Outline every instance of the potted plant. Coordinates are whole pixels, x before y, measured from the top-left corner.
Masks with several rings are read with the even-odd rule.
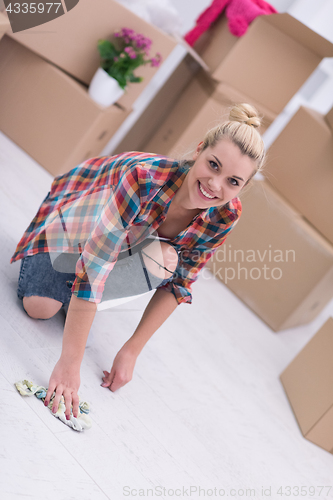
[[[149,58],[152,41],[141,34],[137,33],[133,30],[128,28],[122,28],[121,31],[114,34],[114,41],[102,39],[98,41],[98,49],[101,59],[101,63],[90,84],[89,89],[89,94],[93,100],[102,105],[109,106],[118,100],[123,94],[129,82],[134,83],[142,82],[143,78],[134,74],[135,69],[143,65],[149,64],[154,67],[158,67],[163,59],[158,52],[155,57]]]

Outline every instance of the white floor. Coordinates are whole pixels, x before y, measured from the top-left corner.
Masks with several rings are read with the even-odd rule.
[[[1,287],[0,318],[1,323],[0,354],[0,500],[20,499],[95,500],[130,498],[169,498],[240,497],[281,499],[298,497],[296,487],[306,486],[306,498],[322,499],[333,498],[333,489],[320,491],[319,486],[333,486],[332,455],[304,439],[301,434],[278,377],[281,372],[333,312],[332,302],[311,325],[275,334],[217,279],[199,279],[195,285],[193,306],[181,305],[149,342],[139,357],[133,380],[114,394],[100,387],[102,370],[109,369],[118,350],[132,333],[148,299],[142,298],[110,310],[98,312],[93,326],[94,342],[86,351],[81,373],[81,397],[92,403],[93,428],[83,433],[76,433],[51,416],[37,398],[22,398],[14,387],[14,382],[26,378],[45,386],[61,349],[63,318],[62,313],[48,321],[31,320],[24,312],[15,294],[20,263],[8,264],[15,246],[49,189],[52,177],[5,136],[0,134]]]

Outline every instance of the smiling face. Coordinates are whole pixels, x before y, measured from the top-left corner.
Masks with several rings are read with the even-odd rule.
[[[214,147],[208,147],[202,151],[200,143],[193,158],[195,162],[188,172],[183,184],[184,188],[183,195],[186,189],[187,208],[196,209],[205,209],[212,207],[224,205],[237,196],[248,180],[256,170],[256,163],[250,158],[242,154],[238,146],[234,144],[231,140],[224,138],[217,143]]]

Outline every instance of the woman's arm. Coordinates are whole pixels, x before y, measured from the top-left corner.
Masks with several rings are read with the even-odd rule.
[[[139,324],[131,338],[127,341],[117,354],[115,358],[110,372],[104,371],[102,387],[108,387],[113,391],[121,387],[131,380],[136,360],[143,347],[156,331],[172,313],[176,308],[178,304],[173,294],[161,289],[157,289],[147,306],[141,319]]]
[[[78,391],[80,384],[80,368],[83,357],[88,336],[96,311],[97,307],[96,303],[86,301],[78,298],[72,294],[65,323],[61,356],[52,373],[49,384],[47,395],[45,399],[45,405],[48,405],[53,392],[56,391],[52,409],[53,413],[57,411],[60,399],[63,394],[66,408],[66,418],[69,419],[71,411],[71,406],[73,403],[73,414],[76,418],[79,411],[79,402]]]

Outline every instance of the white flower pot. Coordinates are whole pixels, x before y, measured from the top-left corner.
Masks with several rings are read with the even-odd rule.
[[[124,91],[119,85],[117,81],[113,77],[109,76],[107,72],[100,67],[99,67],[94,76],[90,84],[89,89],[89,94],[92,99],[99,104],[103,106],[109,106],[116,102],[124,93]]]

